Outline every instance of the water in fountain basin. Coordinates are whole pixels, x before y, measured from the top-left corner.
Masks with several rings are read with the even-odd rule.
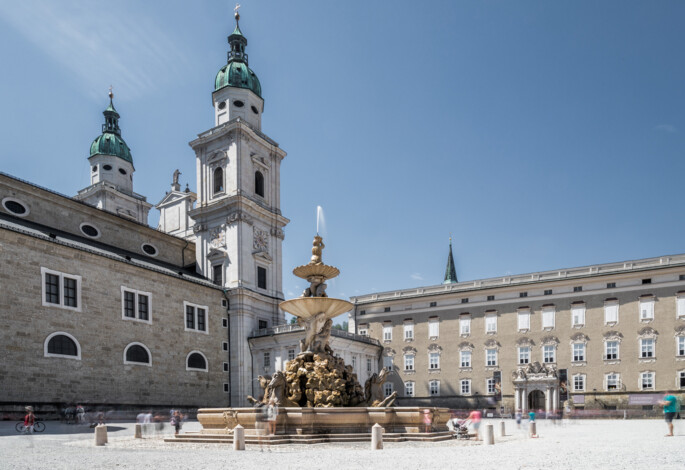
[[[323,208],[319,205],[317,205],[317,215],[316,219],[317,227],[316,232],[320,235],[324,235],[325,227],[325,221],[324,217]]]

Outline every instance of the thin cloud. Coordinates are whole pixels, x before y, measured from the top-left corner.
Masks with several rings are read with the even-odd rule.
[[[414,273],[410,275],[410,278],[414,280],[421,281],[424,279],[422,275],[419,273]]]
[[[654,127],[655,132],[656,131],[668,133],[676,133],[678,132],[675,126],[674,126],[670,124],[660,124]]]
[[[179,51],[181,47],[156,24],[153,18],[140,12],[123,12],[123,7],[113,12],[98,2],[77,2],[41,0],[29,1],[0,3],[0,18],[40,49],[52,60],[66,69],[74,76],[74,80],[90,98],[101,99],[110,84],[128,100],[136,99],[153,90],[164,77],[178,76],[187,61]]]

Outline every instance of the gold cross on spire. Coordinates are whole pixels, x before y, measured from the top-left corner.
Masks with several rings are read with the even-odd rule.
[[[241,5],[237,3],[234,9],[234,15],[237,21],[238,20],[240,19],[239,9],[241,8]]]
[[[109,87],[109,94],[108,94],[111,100],[113,97],[113,87],[111,84]]]

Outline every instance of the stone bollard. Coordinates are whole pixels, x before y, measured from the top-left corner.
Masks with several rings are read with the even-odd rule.
[[[537,437],[536,428],[536,422],[530,422],[529,425],[529,429],[530,437]]]
[[[233,431],[233,449],[237,451],[245,451],[245,431],[242,426],[238,424]]]
[[[138,439],[142,438],[142,425],[137,423],[135,425],[134,438]]]
[[[107,437],[107,426],[105,425],[97,425],[95,428],[95,445],[97,446],[101,446],[106,444],[108,440]]]
[[[502,420],[500,423],[500,436],[502,437],[506,436],[506,429],[505,422]]]
[[[377,422],[372,428],[371,450],[383,450],[383,439],[382,437],[384,429]]]
[[[484,429],[484,444],[487,445],[493,445],[494,443],[494,428],[493,424],[485,424]]]

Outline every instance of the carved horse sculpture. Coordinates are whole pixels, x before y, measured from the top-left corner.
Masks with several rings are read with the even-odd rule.
[[[373,407],[384,407],[393,406],[397,396],[397,392],[394,392],[387,397],[384,396],[383,385],[386,380],[387,380],[389,373],[388,369],[383,368],[379,374],[374,373],[365,383],[365,390],[366,406]]]
[[[260,402],[267,404],[271,399],[275,400],[278,406],[293,407],[299,407],[300,405],[296,401],[300,397],[294,396],[295,400],[291,399],[288,395],[289,391],[287,382],[284,373],[278,370],[273,376],[259,376],[260,385],[264,391],[263,398]],[[248,395],[247,399],[254,405],[260,401]],[[269,381],[265,381],[268,377]]]

